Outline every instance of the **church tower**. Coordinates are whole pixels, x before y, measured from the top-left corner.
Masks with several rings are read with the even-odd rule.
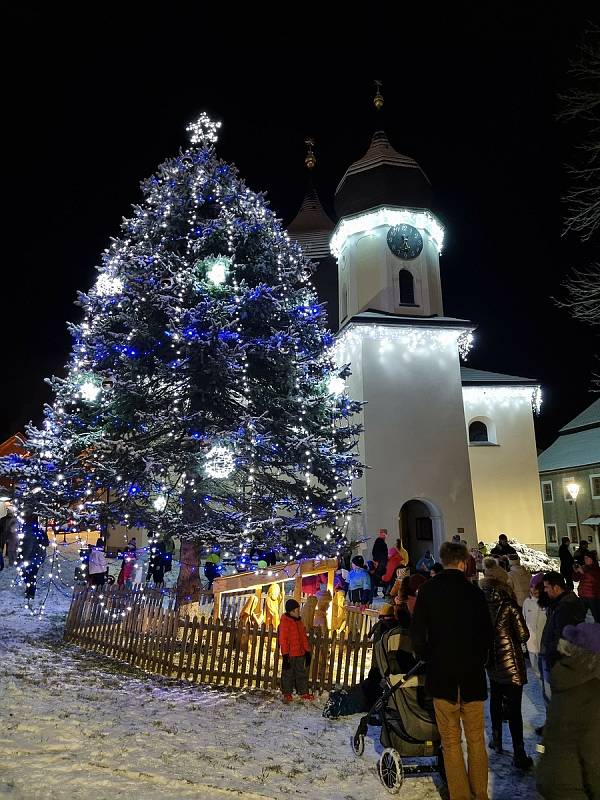
[[[439,261],[439,254],[443,241],[443,228],[430,211],[432,196],[430,183],[421,168],[413,159],[397,153],[382,130],[374,134],[367,153],[347,169],[336,190],[335,207],[341,220],[332,239],[332,249],[338,260],[339,310],[340,324],[360,312],[373,309],[389,313],[424,317],[443,314]]]
[[[330,238],[331,251],[337,261],[339,300],[339,326],[336,355],[338,365],[350,364],[352,374],[345,383],[350,397],[364,403],[364,431],[359,442],[360,456],[368,468],[352,488],[355,495],[362,498],[362,515],[349,520],[349,538],[367,538],[366,553],[370,555],[372,544],[380,528],[388,532],[388,547],[400,536],[413,565],[427,549],[437,557],[441,543],[457,535],[473,546],[477,539],[467,437],[463,405],[459,348],[469,339],[473,326],[468,321],[444,317],[439,262],[444,236],[443,226],[432,212],[432,190],[428,178],[415,160],[396,151],[382,130],[376,132],[365,155],[348,167],[335,192],[335,206],[339,219]]]

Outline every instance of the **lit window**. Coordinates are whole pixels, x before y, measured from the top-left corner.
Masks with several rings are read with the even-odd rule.
[[[592,499],[600,499],[600,474],[591,474],[590,477],[590,485],[591,495]]]
[[[555,524],[546,524],[546,530],[547,542],[552,544],[553,543],[557,543],[557,529]]]

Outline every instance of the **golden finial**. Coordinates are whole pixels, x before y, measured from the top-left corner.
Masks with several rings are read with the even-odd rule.
[[[305,144],[307,147],[307,154],[305,158],[305,164],[308,169],[311,170],[315,167],[316,163],[316,158],[313,149],[316,141],[312,138],[309,137],[305,139]]]
[[[374,82],[376,86],[376,93],[373,102],[376,109],[378,111],[381,109],[384,103],[384,99],[382,94],[380,90],[382,85],[382,81],[375,80]]]

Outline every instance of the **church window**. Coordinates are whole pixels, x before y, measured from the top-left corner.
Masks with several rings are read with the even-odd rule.
[[[479,420],[475,420],[469,424],[469,442],[488,442],[489,440],[487,427],[485,423]]]
[[[409,270],[400,269],[399,275],[400,305],[415,305],[414,281],[413,276]]]
[[[590,481],[591,495],[592,499],[600,499],[600,474],[591,474],[589,477]]]

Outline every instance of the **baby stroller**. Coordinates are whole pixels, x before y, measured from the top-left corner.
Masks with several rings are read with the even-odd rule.
[[[384,749],[379,759],[378,770],[380,780],[390,794],[398,793],[406,775],[438,773],[445,777],[440,737],[435,720],[432,699],[425,696],[423,670],[424,662],[420,661],[405,674],[400,674],[397,665],[397,652],[411,650],[409,637],[402,628],[394,628],[384,634],[374,647],[374,657],[382,676],[383,693],[368,713],[361,720],[351,742],[354,753],[359,757],[364,751],[364,738],[368,730],[368,725],[378,721],[381,725],[380,741]],[[435,758],[434,764],[404,764],[403,758],[426,758]]]

